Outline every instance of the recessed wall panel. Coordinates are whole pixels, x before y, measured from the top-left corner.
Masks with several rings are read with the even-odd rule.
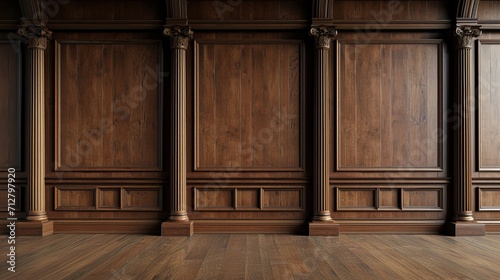
[[[302,41],[258,41],[224,42],[223,40],[215,42],[202,40],[195,43],[196,60],[195,121],[195,171],[233,170],[240,171],[244,170],[263,171],[282,170],[299,171],[303,170],[302,134],[303,130],[301,125],[303,76],[301,72],[303,68]]]
[[[144,170],[161,171],[162,155],[162,84],[162,48],[159,41],[115,42],[56,41],[56,170],[83,171]]]
[[[21,132],[22,131],[21,122],[21,56],[20,44],[6,41],[0,41],[0,136],[0,169],[16,168],[20,172],[21,162],[21,149],[22,145]]]
[[[420,40],[418,41],[373,41],[369,43],[360,43],[352,41],[339,41],[337,46],[338,52],[337,91],[337,148],[336,171],[439,171],[443,169],[442,150],[442,101],[442,46],[440,40]]]
[[[479,135],[478,137],[479,157],[479,171],[500,171],[500,128],[497,121],[500,120],[500,62],[500,41],[495,41],[481,40],[479,44],[479,59],[478,84],[479,88],[478,99]]]

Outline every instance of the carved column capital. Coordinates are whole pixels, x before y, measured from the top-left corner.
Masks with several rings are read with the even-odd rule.
[[[330,48],[330,43],[333,38],[335,38],[338,32],[337,31],[334,27],[318,26],[320,27],[312,27],[309,32],[310,36],[314,37],[315,41],[315,48],[331,49]]]
[[[460,49],[465,48],[469,50],[472,46],[473,39],[478,37],[481,35],[482,31],[480,30],[480,26],[457,26],[455,30],[454,35],[456,37],[457,41],[457,47]]]
[[[25,25],[18,29],[17,33],[22,37],[28,40],[29,48],[32,48],[44,50],[46,49],[48,40],[52,39],[52,32],[48,28],[43,25]]]
[[[189,40],[193,39],[193,32],[190,27],[191,26],[165,26],[163,33],[165,36],[170,37],[171,44],[171,48],[174,49],[184,49],[186,50],[188,48]]]

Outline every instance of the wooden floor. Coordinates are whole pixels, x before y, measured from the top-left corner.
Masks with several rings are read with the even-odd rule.
[[[395,235],[342,235],[338,237],[309,237],[303,236],[251,234],[197,234],[190,238],[135,235],[93,234],[59,234],[42,238],[36,237],[18,237],[16,244],[17,265],[15,273],[8,272],[6,263],[7,245],[6,235],[0,238],[2,254],[0,279],[93,279],[234,279],[500,279],[500,234],[483,237],[462,237]]]

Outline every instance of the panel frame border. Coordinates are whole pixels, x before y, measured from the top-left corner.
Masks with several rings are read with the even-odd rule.
[[[498,206],[490,206],[486,207],[482,205],[483,201],[481,197],[482,197],[482,192],[486,190],[495,190],[499,192],[500,192],[500,186],[477,186],[476,189],[477,189],[476,194],[477,192],[477,211],[480,212],[499,212],[500,210],[500,205]]]

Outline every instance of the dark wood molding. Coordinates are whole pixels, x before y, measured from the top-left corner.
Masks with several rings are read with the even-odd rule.
[[[288,20],[286,21],[280,20],[216,20],[189,20],[189,25],[195,30],[213,30],[211,31],[220,30],[287,30],[299,30],[306,29],[310,26],[310,22],[306,20]]]
[[[330,22],[337,30],[342,31],[367,31],[371,32],[382,31],[389,31],[406,30],[418,31],[447,30],[453,26],[453,21],[449,20],[443,20],[421,21],[417,20],[413,21],[405,20],[392,20],[388,22],[378,23],[374,24],[374,20],[340,20],[334,19]]]
[[[161,20],[54,20],[50,19],[46,24],[48,28],[54,31],[89,30],[107,30],[105,31],[114,30],[118,31],[135,30],[162,30],[165,23],[165,21]]]

